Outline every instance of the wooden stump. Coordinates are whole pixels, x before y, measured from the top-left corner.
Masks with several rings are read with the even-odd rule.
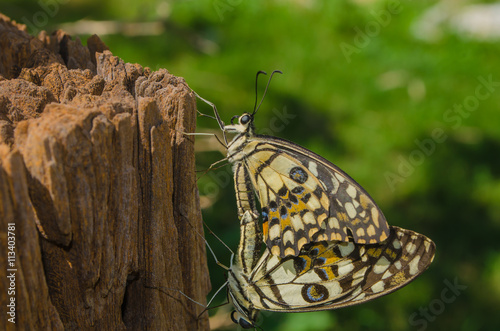
[[[49,36],[44,31],[37,37],[28,36],[24,28],[0,14],[0,247],[0,296],[1,300],[0,329],[60,330],[65,329],[208,330],[208,316],[196,317],[203,309],[179,294],[178,289],[195,300],[203,303],[210,288],[201,220],[194,168],[194,141],[181,133],[195,130],[195,98],[183,79],[169,74],[164,68],[154,72],[137,64],[125,63],[111,53],[97,36],[90,37],[86,47],[60,30]],[[15,298],[15,324],[10,323],[4,309]],[[13,283],[15,295],[11,291]]]

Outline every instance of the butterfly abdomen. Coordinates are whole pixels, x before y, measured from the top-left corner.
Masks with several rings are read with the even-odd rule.
[[[254,216],[258,217],[257,211],[256,209],[254,193],[252,183],[250,179],[250,175],[244,165],[240,162],[235,163],[233,170],[237,204],[239,219],[243,216],[246,211],[251,211]]]

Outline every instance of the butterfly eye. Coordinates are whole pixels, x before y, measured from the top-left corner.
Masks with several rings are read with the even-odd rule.
[[[242,318],[240,318],[239,323],[240,326],[245,329],[249,329],[254,327],[254,325],[248,321]]]
[[[231,119],[231,124],[234,124],[234,119],[238,118],[238,115],[234,115]]]
[[[247,329],[253,328],[254,327],[253,323],[250,322],[243,318],[235,316],[235,313],[236,315],[237,311],[232,311],[231,315],[231,319],[235,324],[239,324],[242,328]]]
[[[250,120],[250,116],[248,115],[244,115],[240,118],[239,122],[240,120],[240,124],[247,124]]]

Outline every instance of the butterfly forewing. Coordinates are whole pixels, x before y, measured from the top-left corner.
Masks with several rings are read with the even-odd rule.
[[[383,214],[365,190],[344,172],[330,162],[300,146],[278,138],[265,136],[252,136],[243,149],[246,156],[242,161],[250,174],[250,179],[262,206],[264,239],[272,254],[282,257],[298,255],[302,247],[308,243],[326,240],[348,241],[351,236],[356,243],[364,244],[381,242],[389,236],[388,225]],[[235,181],[243,181],[236,173]]]
[[[267,253],[261,258],[250,278],[249,285],[257,291],[249,291],[249,299],[256,309],[294,312],[333,309],[365,302],[390,293],[407,284],[427,269],[434,257],[435,245],[430,239],[418,233],[392,226],[390,235],[384,243],[362,245],[342,242],[323,242],[307,245],[298,257],[279,258]]]

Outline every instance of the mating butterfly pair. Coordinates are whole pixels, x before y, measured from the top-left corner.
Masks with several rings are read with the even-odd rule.
[[[232,315],[234,321],[244,327],[253,327],[258,310],[293,312],[333,309],[364,302],[389,293],[405,285],[425,270],[431,264],[436,247],[431,240],[420,234],[396,227],[389,227],[383,213],[364,189],[343,171],[322,157],[294,143],[275,137],[256,134],[253,122],[269,85],[270,78],[259,107],[256,100],[253,112],[233,117],[230,125],[225,125],[213,104],[197,95],[202,100],[213,107],[216,119],[223,133],[228,152],[227,160],[234,164],[234,175],[238,212],[242,229],[238,253],[229,270],[229,297],[236,309],[237,316]],[[254,192],[259,199],[262,209],[262,232],[259,227]],[[267,249],[260,255],[260,243],[262,235]],[[227,144],[226,132],[237,135]]]

